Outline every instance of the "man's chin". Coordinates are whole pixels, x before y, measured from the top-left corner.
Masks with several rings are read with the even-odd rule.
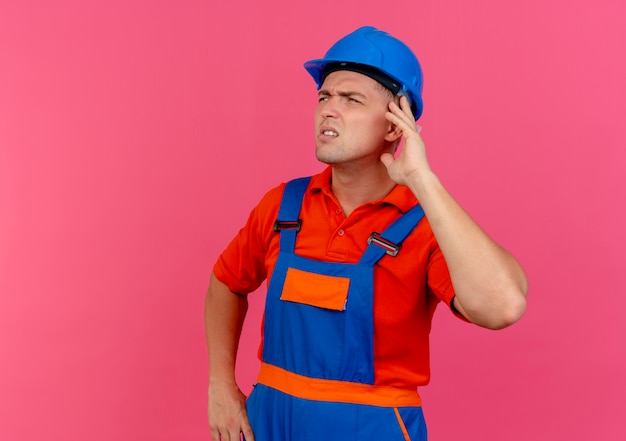
[[[329,157],[324,155],[316,154],[316,159],[320,162],[328,165],[332,165],[336,163],[336,161]]]

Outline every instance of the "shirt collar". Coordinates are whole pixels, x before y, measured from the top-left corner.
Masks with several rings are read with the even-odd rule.
[[[387,195],[378,201],[373,201],[372,204],[389,204],[395,206],[402,213],[406,212],[418,203],[417,199],[412,193],[408,187],[401,185],[396,185]],[[331,187],[332,167],[328,166],[319,174],[312,176],[309,188],[309,193],[320,192],[333,197]]]

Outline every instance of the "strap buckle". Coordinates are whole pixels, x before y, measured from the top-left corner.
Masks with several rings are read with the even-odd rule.
[[[280,220],[275,221],[273,229],[275,233],[284,230],[296,230],[296,232],[299,232],[301,228],[302,224],[302,220],[298,219],[297,221],[278,221]]]
[[[385,250],[388,255],[395,257],[398,253],[401,247],[401,244],[396,244],[382,237],[379,233],[373,232],[370,236],[367,241],[368,245],[372,243],[381,247]]]

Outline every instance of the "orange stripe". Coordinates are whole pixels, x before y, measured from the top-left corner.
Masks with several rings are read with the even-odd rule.
[[[302,376],[266,363],[261,363],[261,367],[257,382],[296,397],[312,400],[349,403],[391,407],[421,406],[421,398],[415,388],[401,388],[385,386],[377,386],[343,381],[322,379]]]
[[[406,441],[411,441],[406,427],[399,412],[398,408],[394,408],[394,411],[398,420],[399,424],[404,436],[405,440]]]

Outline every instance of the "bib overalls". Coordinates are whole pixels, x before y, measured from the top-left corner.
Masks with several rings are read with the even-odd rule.
[[[411,232],[423,216],[423,211],[419,205],[408,211],[380,234],[372,233],[368,246],[359,261],[353,264],[318,261],[295,255],[296,238],[302,222],[298,219],[303,197],[311,178],[302,178],[287,183],[274,229],[280,232],[280,251],[268,287],[264,320],[264,341],[259,379],[247,401],[248,415],[256,441],[320,441],[349,440],[426,441],[426,429],[417,388],[400,388],[374,385],[373,298],[373,267],[385,254],[394,255],[399,251],[399,245]]]

